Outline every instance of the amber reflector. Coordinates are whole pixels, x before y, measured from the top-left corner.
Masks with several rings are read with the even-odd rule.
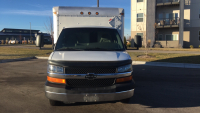
[[[88,12],[89,15],[91,15],[91,12]]]
[[[99,15],[98,11],[97,13],[96,11],[96,15]]]
[[[66,83],[65,79],[54,78],[47,76],[47,80],[50,82],[63,84],[67,84]]]
[[[83,15],[83,12],[80,12],[81,15]]]
[[[131,81],[132,80],[132,76],[128,76],[130,77],[117,78],[116,81],[116,83],[126,82],[127,81]]]

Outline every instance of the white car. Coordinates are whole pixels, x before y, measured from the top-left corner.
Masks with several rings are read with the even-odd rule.
[[[15,44],[16,41],[14,40],[10,40],[9,43],[14,44]]]

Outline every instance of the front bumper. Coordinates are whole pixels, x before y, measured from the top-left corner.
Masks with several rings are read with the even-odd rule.
[[[113,84],[112,86],[100,87],[94,87],[88,88],[82,87],[84,88],[75,87],[71,87],[67,85],[57,84],[51,83],[47,81],[46,80],[45,89],[46,97],[49,99],[57,101],[61,101],[66,103],[71,102],[93,102],[112,101],[121,100],[132,97],[134,94],[134,92],[135,84],[133,80],[128,82],[123,83]],[[77,79],[85,79],[85,75],[83,74],[70,75],[66,74],[59,74],[49,73],[48,76],[57,78],[70,79],[76,78]],[[105,74],[98,74],[97,77],[98,79],[105,78],[115,78],[124,77],[132,75],[132,72],[125,72],[125,73]]]
[[[46,91],[46,97],[52,100],[60,101],[65,102],[94,102],[109,101],[113,101],[120,100],[132,97],[134,93],[134,89],[132,89],[130,90],[124,91],[112,93],[86,93],[74,94],[60,93],[48,91]]]

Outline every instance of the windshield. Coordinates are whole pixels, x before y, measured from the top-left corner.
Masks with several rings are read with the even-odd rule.
[[[55,49],[55,51],[123,51],[125,50],[122,42],[121,38],[116,29],[100,28],[66,28],[68,29],[63,29],[58,39]]]

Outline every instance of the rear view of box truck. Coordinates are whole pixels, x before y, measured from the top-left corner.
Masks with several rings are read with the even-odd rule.
[[[128,102],[133,95],[135,86],[132,76],[132,61],[130,57],[126,51],[126,47],[123,43],[124,31],[124,9],[120,8],[106,8],[84,7],[54,7],[53,10],[54,34],[54,45],[55,43],[54,51],[50,56],[48,60],[48,65],[47,70],[48,74],[46,83],[45,84],[45,88],[46,96],[49,100],[51,105],[58,105],[62,102],[66,103],[79,102],[90,102],[113,101],[120,100]]]

